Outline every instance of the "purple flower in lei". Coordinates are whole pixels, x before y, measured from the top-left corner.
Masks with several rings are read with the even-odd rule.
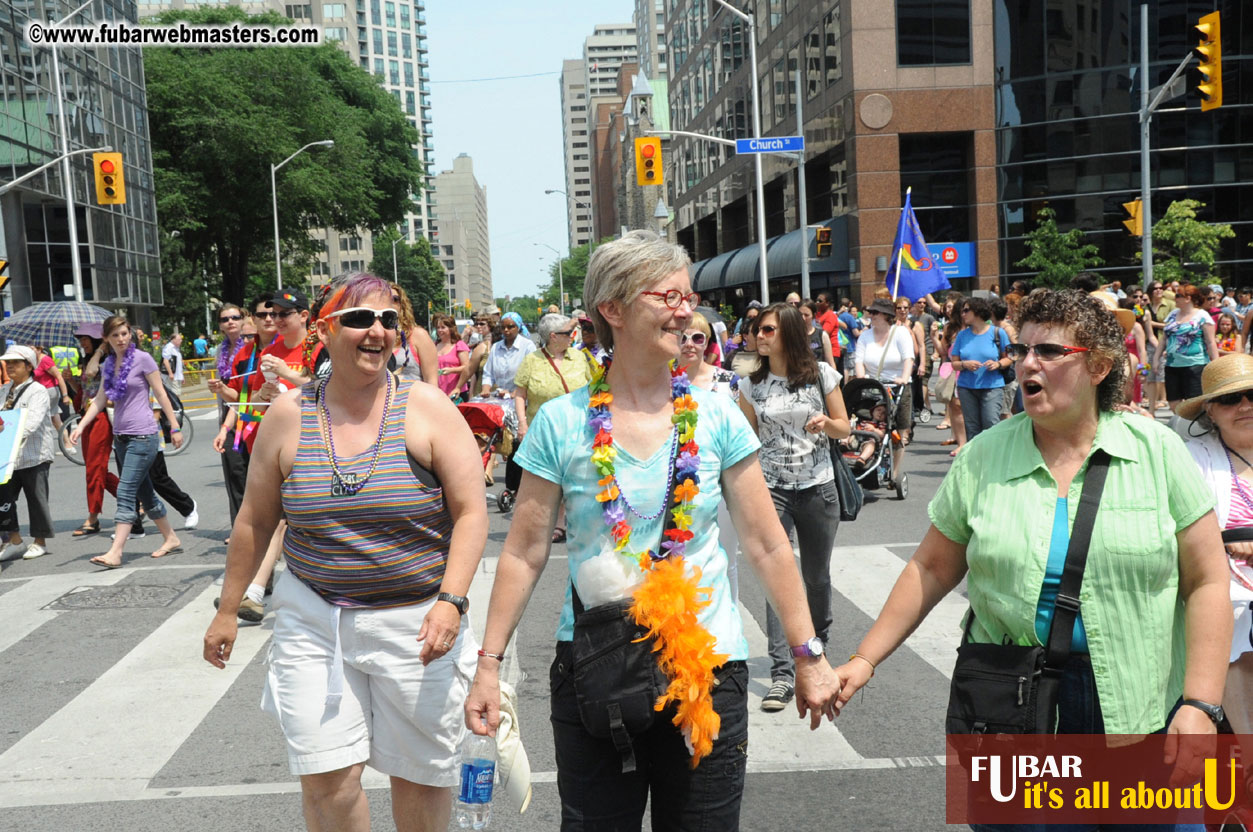
[[[621,500],[615,500],[606,504],[603,508],[603,518],[606,525],[613,526],[625,519],[625,514],[621,506]]]
[[[128,345],[119,371],[114,372],[116,364],[116,354],[111,354],[106,358],[102,368],[102,373],[107,398],[115,403],[119,402],[126,393],[127,380],[134,364],[137,351],[134,341]]]
[[[229,380],[232,376],[236,358],[242,348],[245,340],[241,337],[236,339],[234,344],[229,352],[225,349],[226,343],[219,347],[219,351],[217,359],[217,374],[220,381],[225,382]]]
[[[594,431],[602,431],[611,432],[613,428],[611,414],[607,408],[602,407],[596,409],[589,417],[589,423],[592,427]]]

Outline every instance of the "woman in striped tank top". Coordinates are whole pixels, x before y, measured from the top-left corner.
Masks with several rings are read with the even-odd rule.
[[[447,828],[463,730],[458,719],[478,646],[464,618],[468,588],[486,542],[488,519],[476,442],[451,403],[435,386],[398,381],[385,369],[396,343],[398,314],[389,285],[372,275],[350,274],[332,282],[316,321],[316,332],[331,357],[333,371],[327,379],[281,395],[268,410],[252,454],[246,499],[232,533],[220,608],[205,636],[204,657],[218,668],[226,667],[236,635],[236,609],[281,516],[288,520],[282,547],[288,564],[273,593],[275,621],[263,707],[277,715],[287,741],[291,771],[301,777],[305,818],[310,829],[368,829],[370,816],[360,780],[365,763],[391,776],[393,812],[399,830]]]

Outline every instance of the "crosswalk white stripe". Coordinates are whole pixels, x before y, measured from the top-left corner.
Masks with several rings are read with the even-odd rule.
[[[10,807],[124,800],[145,792],[150,782],[207,715],[269,639],[269,627],[241,628],[227,669],[221,672],[202,661],[200,645],[205,629],[213,614],[212,601],[219,589],[211,585],[185,605],[68,704],[0,755],[0,806]]]
[[[883,545],[836,547],[832,555],[831,573],[835,591],[851,601],[872,620],[877,618],[906,562]],[[959,594],[951,593],[941,600],[904,644],[947,678],[951,676],[961,632],[961,619],[967,608],[967,602]],[[841,663],[845,657],[833,657],[833,663]]]
[[[202,413],[195,413],[189,417],[196,421],[209,421],[218,419],[218,414],[216,408],[214,408]]]

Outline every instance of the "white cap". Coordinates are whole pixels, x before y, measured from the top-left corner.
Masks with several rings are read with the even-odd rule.
[[[516,691],[508,682],[500,681],[500,723],[497,731],[498,769],[501,782],[521,813],[528,808],[532,795],[531,770],[528,757],[522,743],[516,708]]]
[[[0,361],[19,360],[26,361],[33,368],[37,367],[39,362],[34,350],[31,347],[19,345],[13,345],[2,355],[0,355]]]

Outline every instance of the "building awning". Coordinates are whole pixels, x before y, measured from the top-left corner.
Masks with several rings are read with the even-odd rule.
[[[759,283],[759,246],[753,244],[697,262],[692,266],[693,288],[699,293]],[[799,276],[804,243],[802,232],[798,230],[767,239],[767,266],[771,280]],[[837,217],[820,224],[831,227],[831,251],[825,258],[810,258],[810,273],[846,272],[848,267],[847,217]]]

